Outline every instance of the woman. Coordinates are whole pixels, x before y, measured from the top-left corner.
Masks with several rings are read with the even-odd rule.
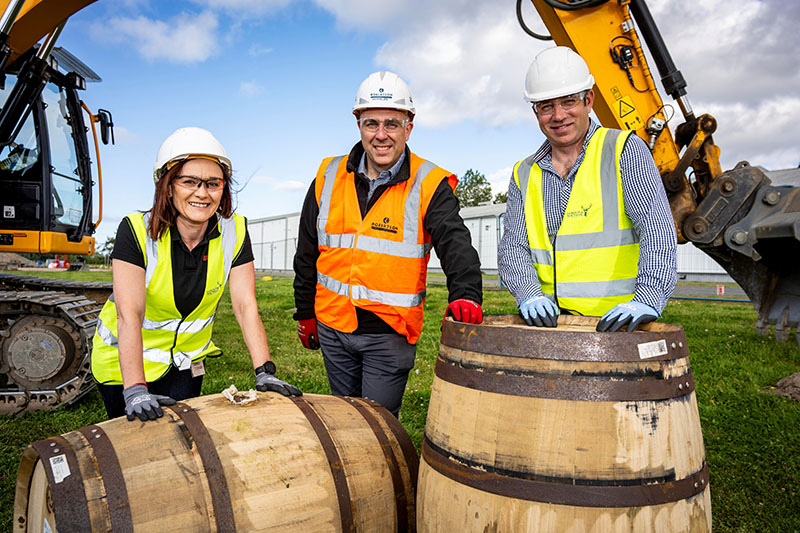
[[[231,192],[231,164],[222,145],[206,129],[187,127],[176,131],[161,144],[154,168],[155,194],[153,207],[148,212],[129,215],[119,225],[112,257],[114,291],[101,312],[93,341],[92,370],[110,419],[126,413],[128,420],[151,420],[164,415],[159,405],[173,405],[175,401],[198,396],[201,389],[205,358],[222,353],[211,341],[211,333],[218,303],[228,281],[233,310],[252,358],[258,391],[272,390],[287,395],[302,395],[297,388],[276,378],[266,336],[256,303],[254,259],[244,217],[233,214]]]

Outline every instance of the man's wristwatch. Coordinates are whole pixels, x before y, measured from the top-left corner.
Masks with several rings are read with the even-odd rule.
[[[265,363],[254,369],[255,375],[257,375],[263,372],[274,375],[276,371],[276,365],[271,361],[266,361]]]

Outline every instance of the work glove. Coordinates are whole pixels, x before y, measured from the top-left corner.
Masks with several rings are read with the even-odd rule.
[[[167,396],[158,395],[149,393],[146,385],[142,384],[137,384],[123,390],[123,395],[125,402],[125,410],[128,421],[133,421],[137,416],[141,421],[154,420],[164,415],[161,406],[175,405],[177,401]]]
[[[255,376],[257,384],[257,390],[261,392],[272,391],[277,392],[285,396],[302,396],[302,392],[296,387],[275,377],[275,365],[269,361],[255,370]]]
[[[445,317],[450,316],[459,321],[474,324],[478,324],[482,322],[483,315],[481,306],[477,302],[463,298],[455,300],[448,305],[445,313]]]
[[[627,332],[633,332],[639,325],[656,320],[658,316],[656,310],[645,304],[633,300],[626,303],[618,304],[602,316],[596,328],[597,332],[614,332],[619,330],[628,323]]]
[[[529,326],[546,327],[557,327],[557,318],[559,314],[559,309],[550,299],[545,296],[532,297],[524,301],[519,307],[519,312],[523,319]]]
[[[298,336],[300,339],[303,346],[308,349],[315,350],[320,348],[317,331],[317,322],[315,318],[309,318],[309,319],[298,320]]]

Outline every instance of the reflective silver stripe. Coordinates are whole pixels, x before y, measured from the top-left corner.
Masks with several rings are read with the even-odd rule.
[[[363,299],[396,307],[414,307],[422,304],[426,296],[426,289],[417,294],[409,294],[395,293],[373,290],[360,285],[352,285],[352,299]]]
[[[221,241],[224,265],[224,282],[227,281],[232,265],[236,248],[237,239],[235,218],[232,216],[228,218],[219,218],[220,231],[221,235]]]
[[[175,332],[180,327],[179,333],[197,333],[213,323],[216,313],[212,317],[205,319],[200,319],[185,321],[181,323],[181,319],[172,319],[159,322],[150,320],[146,318],[143,321],[142,329],[149,330],[163,330]]]
[[[557,291],[560,298],[575,298],[580,297],[595,298],[626,295],[634,293],[636,281],[635,277],[620,280],[585,282],[569,282],[567,283],[557,282]]]
[[[626,228],[621,230],[611,230],[602,232],[566,235],[559,235],[557,242],[559,251],[569,251],[618,246],[638,243],[633,228]]]
[[[331,248],[352,248],[355,241],[355,234],[340,234],[332,235],[325,233],[318,233],[318,244],[330,247]]]
[[[542,249],[530,249],[531,255],[534,264],[547,265],[553,265],[553,261],[552,256],[550,250]]]
[[[118,346],[118,339],[108,327],[98,318],[96,333],[98,334],[105,345],[110,347],[114,347]]]
[[[337,294],[348,297],[349,295],[349,285],[333,278],[325,275],[317,271],[317,280],[321,285],[329,290]]]
[[[390,241],[374,237],[362,235],[358,237],[356,248],[360,250],[407,258],[423,258],[428,254],[432,247],[431,243],[419,244],[415,244]]]
[[[163,364],[169,364],[174,360],[175,365],[181,370],[185,370],[190,367],[192,359],[205,351],[211,344],[211,339],[204,346],[196,350],[189,352],[176,352],[173,357],[170,352],[154,348],[143,349],[143,358],[152,362]]]
[[[148,224],[150,217],[150,212],[144,213],[143,217],[146,237],[144,246],[146,259],[146,271],[145,286],[148,286],[153,276],[158,263],[158,242],[152,240],[147,229]]]
[[[619,230],[618,182],[616,173],[617,163],[615,155],[616,142],[622,131],[614,129],[608,129],[604,138],[601,155],[600,169],[602,202],[603,208],[603,228],[604,232]]]
[[[534,160],[533,155],[518,163],[517,175],[523,200],[523,208],[525,200],[527,197],[527,189]]]
[[[317,223],[318,245],[324,246],[348,248],[352,248],[352,241],[347,245],[342,246],[340,245],[349,243],[343,240],[343,236],[335,235],[339,239],[335,239],[324,230],[330,213],[331,198],[337,170],[341,161],[345,156],[334,157],[324,171],[324,183],[319,202],[319,211],[317,219]],[[341,244],[337,246],[331,243]],[[349,237],[353,240],[353,235]]]

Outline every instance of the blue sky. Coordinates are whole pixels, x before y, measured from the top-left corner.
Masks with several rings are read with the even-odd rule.
[[[100,148],[104,179],[104,220],[97,233],[98,245],[114,232],[123,215],[152,205],[152,164],[161,141],[178,127],[193,125],[210,129],[228,150],[239,186],[238,212],[252,219],[299,211],[306,190],[322,158],[347,152],[359,137],[351,111],[356,88],[369,73],[384,68],[397,72],[408,81],[419,110],[409,144],[415,152],[460,175],[470,167],[487,175],[496,191],[505,190],[512,164],[535,150],[543,139],[521,94],[525,72],[534,55],[546,45],[527,37],[517,26],[512,0],[421,0],[369,2],[362,0],[100,0],[70,18],[58,43],[77,55],[103,78],[103,83],[91,84],[82,96],[91,109],[104,108],[113,112],[117,145]],[[689,83],[689,95],[696,110],[713,114],[721,124],[714,140],[722,147],[723,169],[743,159],[773,169],[800,163],[800,71],[797,3],[780,0],[704,0],[650,0],[649,5],[676,62]],[[527,15],[534,27],[536,16],[530,8]]]

